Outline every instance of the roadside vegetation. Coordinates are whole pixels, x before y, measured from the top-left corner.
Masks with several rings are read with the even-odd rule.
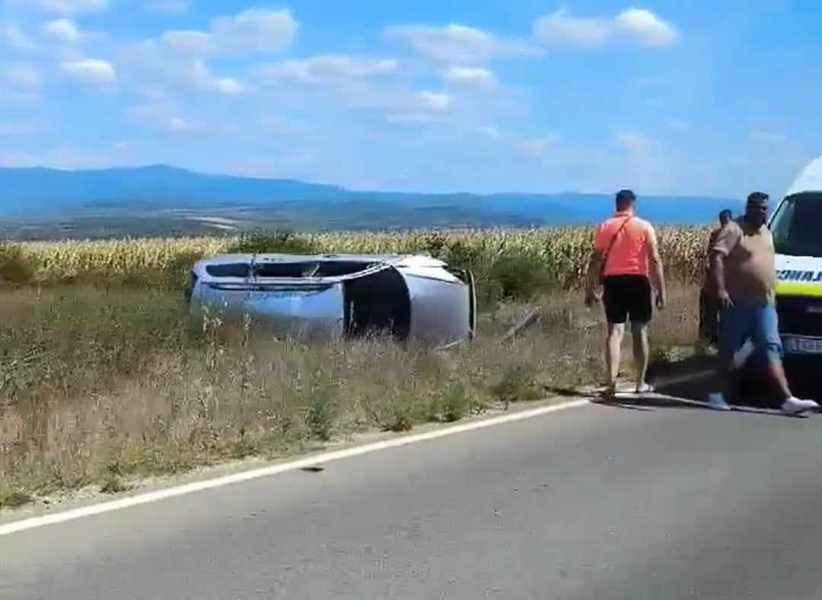
[[[112,494],[126,490],[141,477],[181,473],[197,467],[254,456],[269,458],[288,456],[375,431],[402,432],[424,423],[446,423],[597,382],[602,373],[600,312],[584,309],[578,289],[588,256],[589,232],[582,230],[554,230],[395,234],[253,235],[240,238],[47,243],[0,246],[0,375],[0,508],[87,488]],[[482,305],[479,340],[445,354],[402,349],[377,339],[348,344],[311,345],[263,339],[248,327],[230,331],[215,320],[195,328],[188,319],[182,291],[191,262],[201,256],[233,251],[334,252],[427,252],[476,271]],[[690,344],[696,332],[696,283],[704,230],[663,230],[663,248],[675,285],[670,309],[657,317],[653,330],[656,345]],[[507,343],[498,341],[508,329],[534,307],[542,309],[540,322]]]

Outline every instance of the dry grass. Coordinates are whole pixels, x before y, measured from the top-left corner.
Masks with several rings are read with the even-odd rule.
[[[255,455],[273,457],[296,453],[334,439],[372,430],[403,431],[423,422],[450,422],[481,412],[491,405],[544,398],[546,389],[590,383],[601,374],[601,325],[597,315],[581,307],[577,295],[557,294],[543,298],[543,321],[505,347],[496,342],[500,334],[526,311],[522,304],[502,304],[482,318],[482,337],[471,345],[446,355],[405,349],[377,341],[312,346],[256,339],[252,332],[192,331],[177,293],[153,290],[105,292],[94,288],[60,287],[40,291],[30,288],[0,292],[0,311],[9,316],[0,330],[2,426],[0,430],[0,505],[12,506],[32,497],[91,486],[111,493],[125,489],[132,477],[178,473],[198,466]],[[659,318],[654,332],[671,344],[693,315],[675,308]],[[677,298],[683,307],[692,297]]]
[[[305,237],[32,244],[0,249],[0,277],[19,284],[0,288],[0,473],[0,507],[19,505],[34,497],[91,486],[108,493],[118,493],[139,477],[177,473],[198,466],[251,456],[274,457],[289,455],[367,430],[405,431],[422,422],[453,422],[493,406],[544,398],[546,388],[573,388],[601,377],[602,325],[599,313],[586,310],[575,287],[587,256],[588,232],[580,229],[365,236],[335,234]],[[345,252],[426,251],[477,270],[483,304],[478,341],[446,354],[403,349],[377,340],[345,345],[306,345],[262,339],[252,331],[194,330],[189,323],[180,287],[192,258],[232,249]],[[653,329],[655,348],[689,343],[695,335],[696,290],[686,285],[673,295],[671,308],[656,319]],[[670,231],[662,235],[670,272],[680,281],[693,281],[699,271],[700,230]],[[512,342],[501,346],[497,339],[535,303],[542,304],[543,320]]]

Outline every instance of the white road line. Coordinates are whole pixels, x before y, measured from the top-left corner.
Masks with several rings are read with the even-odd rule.
[[[204,481],[197,482],[53,514],[26,519],[0,526],[0,537],[32,529],[61,523],[204,491],[296,470],[388,449],[409,445],[457,434],[537,417],[551,413],[590,405],[590,400],[577,400],[564,403],[471,422],[425,433],[415,434],[341,450],[329,452],[290,462],[257,469]]]

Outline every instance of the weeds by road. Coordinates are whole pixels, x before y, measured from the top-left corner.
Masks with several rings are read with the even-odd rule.
[[[478,271],[482,309],[479,340],[447,354],[400,348],[378,339],[349,344],[310,345],[265,339],[248,329],[230,331],[216,323],[196,329],[188,319],[182,288],[192,256],[180,251],[156,268],[117,271],[113,261],[107,271],[81,269],[68,278],[43,279],[43,263],[31,264],[25,250],[0,247],[0,313],[4,317],[0,327],[0,507],[17,506],[37,497],[91,486],[112,493],[124,490],[132,478],[179,473],[198,466],[251,456],[274,457],[289,455],[357,433],[378,430],[403,432],[421,423],[457,421],[496,406],[544,398],[546,388],[571,388],[598,380],[601,375],[602,324],[599,312],[583,308],[578,291],[568,291],[553,272],[561,262],[547,266],[538,259],[538,245],[492,254],[489,243],[427,236],[428,249]],[[656,318],[652,330],[656,349],[692,342],[696,325],[696,291],[685,285],[672,294],[672,306]],[[307,251],[304,241],[286,237],[244,239],[248,251]],[[502,334],[536,305],[541,305],[541,321],[510,342],[499,344]]]
[[[601,376],[601,327],[597,315],[582,308],[576,295],[554,294],[541,298],[544,316],[538,325],[510,343],[500,346],[498,338],[528,307],[516,303],[502,304],[482,317],[480,339],[462,349],[441,354],[404,349],[376,340],[345,345],[303,345],[293,342],[260,339],[251,331],[229,333],[214,325],[204,331],[192,329],[178,293],[153,289],[109,289],[90,287],[55,287],[41,290],[27,287],[0,292],[0,310],[6,317],[0,331],[2,425],[0,429],[0,505],[14,506],[34,497],[93,485],[110,492],[122,490],[131,477],[179,473],[197,466],[255,455],[275,457],[296,453],[333,439],[371,430],[405,431],[422,422],[453,422],[497,404],[542,399],[545,387],[573,387]],[[667,345],[691,331],[690,296],[684,294],[673,308],[660,317],[653,333]]]

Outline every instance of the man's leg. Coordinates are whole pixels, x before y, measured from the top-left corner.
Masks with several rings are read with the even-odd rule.
[[[707,340],[710,344],[717,345],[718,343],[719,331],[719,319],[720,311],[717,298],[712,296],[707,299],[707,315],[708,331]]]
[[[636,369],[636,393],[642,393],[650,391],[650,386],[647,385],[646,380],[650,357],[650,347],[648,335],[648,327],[653,315],[653,307],[652,288],[650,282],[647,278],[638,278],[633,280],[629,310],[632,326],[633,352]]]
[[[606,346],[606,362],[608,373],[608,381],[606,394],[611,400],[616,392],[616,382],[619,375],[621,363],[621,347],[624,339],[625,329],[625,324],[628,319],[624,280],[620,278],[606,278],[603,298],[605,311],[608,324]]]
[[[740,381],[740,373],[735,364],[733,356],[719,356],[717,374],[720,383],[718,387],[720,396],[711,398],[710,403],[712,407],[721,410],[725,410],[728,408],[727,401],[735,398],[739,389]]]
[[[648,334],[648,323],[632,323],[633,352],[637,370],[637,392],[643,392],[648,388],[646,380],[649,365],[650,355],[650,346]]]
[[[606,347],[606,360],[609,378],[608,383],[609,392],[615,391],[616,383],[618,377],[621,364],[621,349],[624,338],[625,328],[625,323],[614,323],[608,322],[608,335]]]
[[[750,312],[749,308],[736,305],[726,309],[722,312],[720,321],[719,348],[715,376],[716,380],[715,387],[716,391],[710,394],[708,399],[710,407],[719,410],[729,410],[728,399],[733,398],[738,388],[738,374],[734,363],[734,359],[737,353],[743,346],[750,330]]]
[[[766,374],[774,386],[782,410],[788,413],[795,413],[818,408],[815,402],[796,399],[790,388],[784,369],[782,361],[783,350],[778,327],[778,316],[775,306],[768,305],[757,310],[752,339],[757,352],[767,355]]]

